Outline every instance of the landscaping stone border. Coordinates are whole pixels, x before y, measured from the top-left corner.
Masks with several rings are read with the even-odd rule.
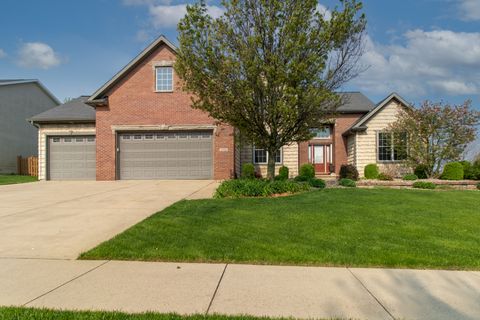
[[[411,187],[416,181],[420,181],[431,182],[439,186],[448,186],[453,188],[460,189],[476,190],[476,186],[479,181],[471,180],[451,180],[429,179],[421,179],[413,181],[407,181],[399,179],[396,179],[392,181],[372,180],[368,180],[365,179],[357,181],[357,187],[373,187],[377,186],[390,187]]]

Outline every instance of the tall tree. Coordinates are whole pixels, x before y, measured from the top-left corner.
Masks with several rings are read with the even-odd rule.
[[[467,101],[460,105],[452,105],[440,103],[434,103],[426,101],[419,108],[405,109],[401,111],[398,115],[397,121],[390,126],[390,130],[397,134],[393,136],[399,137],[394,144],[400,145],[405,144],[405,140],[400,140],[406,138],[407,151],[406,158],[407,163],[412,167],[422,164],[427,167],[427,176],[434,177],[439,176],[441,169],[446,162],[460,160],[465,149],[469,143],[475,140],[477,129],[480,119],[480,112],[471,108],[471,101]]]
[[[311,139],[310,129],[321,125],[340,103],[339,97],[333,92],[359,73],[357,61],[363,52],[363,38],[366,22],[365,16],[360,13],[363,4],[354,0],[340,0],[340,7],[326,13],[320,10],[317,0],[224,0],[225,13],[215,20],[208,15],[205,0],[188,7],[186,16],[179,22],[179,52],[175,67],[176,71],[184,81],[185,88],[194,94],[193,107],[206,111],[214,118],[235,127],[258,147],[268,151],[268,177],[272,179],[275,172],[275,155],[285,144]]]

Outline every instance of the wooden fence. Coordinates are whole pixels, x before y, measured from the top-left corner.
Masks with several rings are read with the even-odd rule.
[[[37,176],[38,178],[38,157],[28,157],[24,158],[21,156],[17,156],[17,174],[22,175]]]

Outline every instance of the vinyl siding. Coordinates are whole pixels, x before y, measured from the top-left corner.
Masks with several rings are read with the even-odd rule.
[[[363,132],[358,132],[356,135],[355,154],[357,158],[352,161],[356,162],[356,166],[360,175],[363,176],[365,166],[372,163],[378,163],[380,170],[384,169],[389,171],[393,168],[401,169],[401,164],[397,163],[389,163],[379,162],[377,159],[377,132],[384,130],[392,123],[395,122],[399,109],[403,106],[393,99],[381,110],[366,123],[367,130]]]
[[[282,148],[282,154],[283,160],[282,164],[276,164],[276,174],[278,174],[279,168],[283,165],[289,168],[289,173],[290,177],[294,177],[298,175],[298,143],[293,143]],[[240,157],[241,155],[241,164],[248,163],[253,163],[253,147],[251,143],[243,142],[241,146]],[[255,164],[256,169],[263,177],[267,176],[267,164]]]
[[[24,157],[33,156],[37,156],[37,129],[26,120],[35,115],[57,106],[57,102],[52,99],[44,90],[35,83],[24,83],[22,84],[16,84],[0,86],[0,174],[7,174],[16,172],[17,168],[16,157],[20,155]]]

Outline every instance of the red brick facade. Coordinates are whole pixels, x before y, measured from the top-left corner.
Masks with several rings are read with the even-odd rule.
[[[191,108],[191,95],[182,91],[178,76],[174,75],[174,92],[155,92],[155,64],[161,61],[175,61],[175,53],[167,45],[162,44],[138,65],[121,79],[107,92],[108,100],[108,106],[98,106],[96,112],[97,162],[97,180],[113,180],[117,179],[116,156],[116,133],[113,127],[126,125],[135,126],[150,125],[154,126],[169,125],[184,126],[206,125],[215,126],[214,135],[214,153],[213,157],[214,169],[214,179],[227,179],[234,176],[234,136],[232,127],[225,125],[219,125],[205,113]]]
[[[299,166],[308,162],[308,145],[311,143],[332,144],[333,150],[333,163],[335,167],[335,173],[338,175],[341,165],[348,163],[347,138],[342,136],[358,119],[365,115],[364,113],[357,113],[353,114],[338,114],[335,123],[332,127],[332,139],[318,140],[313,140],[306,142],[299,143]]]

